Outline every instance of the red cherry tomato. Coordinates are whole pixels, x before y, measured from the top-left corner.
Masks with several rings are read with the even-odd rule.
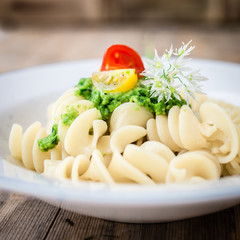
[[[112,45],[112,46],[108,48],[104,55],[100,71],[116,70],[117,69],[125,69],[134,68],[136,73],[139,75],[140,73],[144,71],[144,66],[140,56],[139,55],[136,51],[129,47],[124,45]]]

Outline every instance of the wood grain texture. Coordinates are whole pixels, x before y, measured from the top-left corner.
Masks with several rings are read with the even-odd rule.
[[[48,230],[51,226],[52,222],[54,221],[55,217],[58,213],[59,209],[43,202],[26,196],[3,192],[1,190],[0,195],[1,206],[0,213],[0,239],[44,239],[47,234]]]
[[[240,237],[237,233],[237,229],[240,225],[240,221],[234,217],[234,213],[240,209],[240,205],[239,207],[229,209],[213,214],[186,220],[167,223],[143,224],[132,224],[112,222],[93,218],[80,216],[77,214],[62,210],[58,216],[47,238],[52,240],[55,235],[57,239],[125,239],[129,240],[142,239],[174,239],[178,240],[191,239],[213,239],[211,240],[220,239],[218,240],[227,239],[239,239]],[[68,223],[67,219],[69,219],[72,224]]]

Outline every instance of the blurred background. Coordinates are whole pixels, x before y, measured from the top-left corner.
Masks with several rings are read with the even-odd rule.
[[[155,47],[161,53],[173,43],[175,47],[179,47],[182,41],[187,42],[192,39],[196,48],[193,52],[192,57],[213,59],[236,62],[240,62],[240,0],[113,0],[0,0],[0,72],[4,72],[49,63],[102,57],[105,51],[110,45],[118,43],[129,45],[143,55],[151,55]]]

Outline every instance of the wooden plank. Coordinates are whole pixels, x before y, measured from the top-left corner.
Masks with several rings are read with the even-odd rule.
[[[215,240],[215,239],[222,240],[228,239],[229,240],[238,239],[239,236],[237,232],[239,227],[239,215],[234,215],[234,211],[239,211],[240,205],[239,206],[215,213],[200,217],[179,221],[163,223],[145,224],[138,224],[120,223],[84,216],[64,210],[61,210],[56,219],[46,239],[50,240],[53,239],[82,239],[89,240],[102,239],[100,240],[109,239],[126,239],[130,240],[141,239],[171,239],[180,240],[193,239],[200,240],[204,239]]]
[[[8,240],[17,239],[26,239],[30,240],[43,239],[48,232],[55,218],[59,211],[59,209],[42,201],[21,195],[16,194],[12,193],[7,193],[1,190],[0,195],[1,208],[0,211],[0,239]]]
[[[235,219],[235,228],[236,230],[234,234],[233,232],[233,234],[235,238],[236,239],[240,239],[240,204],[234,208],[234,212],[235,216],[234,215]]]

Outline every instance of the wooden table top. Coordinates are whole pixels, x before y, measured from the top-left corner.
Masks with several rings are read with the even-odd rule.
[[[137,27],[132,26],[124,27],[116,26],[111,28],[54,29],[34,29],[0,30],[0,72],[5,72],[23,68],[55,62],[68,61],[90,58],[100,58],[108,46],[115,43],[123,43],[133,47],[142,54],[149,53],[149,47],[156,47],[160,52],[169,47],[171,43],[178,47],[182,41],[187,42],[192,39],[193,45],[197,46],[192,55],[194,57],[228,61],[240,63],[240,26],[217,27],[195,26],[148,27]],[[61,209],[34,198],[4,191],[0,191],[0,239],[83,239],[88,240],[103,239],[175,239],[179,240],[194,239],[230,239],[240,239],[240,205],[215,213],[190,219],[172,222],[148,224],[134,224],[113,222],[96,218],[85,216]]]

